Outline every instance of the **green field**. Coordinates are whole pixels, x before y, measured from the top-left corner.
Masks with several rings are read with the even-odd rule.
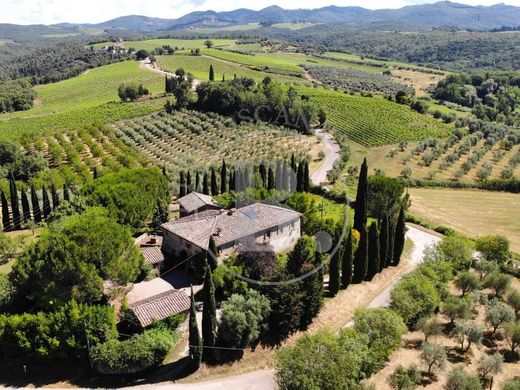
[[[273,24],[272,27],[277,28],[293,30],[299,30],[304,28],[311,27],[317,25],[314,23],[305,22],[303,23],[283,23]]]
[[[189,40],[181,39],[149,39],[151,40],[131,41],[125,41],[124,45],[126,49],[133,48],[137,50],[142,49],[150,51],[155,49],[164,45],[169,45],[174,48],[193,49],[198,48],[203,49],[206,39],[193,39]],[[235,42],[234,40],[228,39],[212,39],[212,41],[216,47],[227,46]],[[113,45],[113,42],[104,42],[93,45],[96,47],[101,47]]]
[[[344,133],[352,140],[366,146],[377,146],[397,143],[403,140],[419,140],[431,137],[445,137],[452,133],[453,127],[445,124],[426,115],[418,114],[406,106],[400,105],[379,97],[372,98],[355,95],[355,96],[322,88],[309,88],[301,87],[300,92],[309,95],[327,114],[327,121],[333,127]]]

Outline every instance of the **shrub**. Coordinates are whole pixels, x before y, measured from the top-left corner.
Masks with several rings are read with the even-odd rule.
[[[508,288],[511,282],[511,276],[495,271],[487,277],[484,283],[485,287],[493,289],[495,293],[495,297],[500,297]]]
[[[421,347],[422,350],[421,355],[421,359],[425,362],[428,367],[428,374],[432,372],[432,369],[436,367],[436,368],[440,369],[444,368],[446,361],[447,356],[445,350],[441,345],[437,345],[425,343],[423,343]]]
[[[462,367],[459,367],[454,369],[449,373],[445,387],[446,390],[481,390],[482,388],[479,378],[466,372]]]
[[[470,271],[466,271],[459,274],[455,282],[456,287],[460,289],[462,293],[462,297],[464,297],[466,293],[469,293],[480,288],[480,281],[477,275]]]
[[[412,364],[408,369],[405,368],[401,365],[398,366],[395,371],[391,374],[389,378],[389,382],[392,388],[399,390],[411,390],[415,388],[419,384],[421,380],[421,372],[417,368],[416,364]]]
[[[477,240],[476,245],[476,250],[479,251],[486,260],[495,262],[499,265],[504,265],[509,259],[511,255],[509,249],[510,244],[509,240],[505,237],[498,235],[494,236],[487,236],[481,237]]]
[[[502,388],[502,390],[520,390],[520,379],[516,378],[515,379],[511,379],[505,382]]]
[[[94,347],[91,351],[91,358],[94,369],[101,374],[129,374],[139,372],[161,363],[174,344],[174,339],[168,331],[153,329],[124,341],[112,340]]]
[[[489,302],[486,308],[486,320],[492,328],[492,334],[495,334],[499,327],[504,324],[510,322],[514,321],[515,315],[513,309],[505,303],[497,301],[498,300],[494,299]]]

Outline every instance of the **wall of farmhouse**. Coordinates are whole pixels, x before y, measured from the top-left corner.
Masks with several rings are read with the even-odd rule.
[[[162,249],[166,256],[171,258],[172,257],[177,258],[184,252],[188,257],[192,255],[201,251],[201,248],[195,245],[176,235],[165,229],[163,229],[163,242]]]
[[[291,223],[281,226],[280,226],[262,234],[256,235],[256,242],[259,244],[266,243],[270,244],[273,248],[275,252],[286,252],[292,249],[301,235],[301,230],[300,221],[299,219]]]

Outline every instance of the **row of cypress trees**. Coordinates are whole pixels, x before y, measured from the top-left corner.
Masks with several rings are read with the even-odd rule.
[[[180,171],[180,177],[179,198],[193,191],[200,192],[205,194],[214,196],[231,191],[241,192],[249,188],[254,188],[259,185],[263,188],[270,190],[275,189],[280,191],[299,192],[308,192],[310,187],[310,181],[309,166],[307,161],[296,162],[293,154],[290,165],[286,162],[278,161],[275,168],[269,165],[262,163],[251,168],[245,167],[229,168],[223,160],[218,176],[216,169],[212,167],[209,172],[205,171],[202,173],[196,170],[194,181],[190,171]]]
[[[336,295],[341,288],[346,288],[349,284],[372,280],[375,275],[387,267],[399,265],[404,247],[406,228],[404,207],[401,207],[396,222],[393,216],[385,214],[380,221],[373,221],[367,231],[368,201],[368,168],[366,158],[361,167],[356,198],[353,229],[359,232],[359,241],[357,249],[353,251],[353,232],[351,227],[348,232],[345,240],[331,259],[329,273],[329,292],[332,296]]]
[[[6,232],[16,230],[20,230],[30,222],[38,224],[48,219],[51,213],[61,202],[56,187],[51,185],[49,198],[49,192],[45,186],[42,187],[41,192],[42,206],[40,206],[40,199],[34,185],[31,185],[29,197],[24,187],[18,190],[14,176],[11,171],[9,175],[9,201],[4,192],[0,190],[0,199],[2,211],[2,229]],[[71,200],[67,184],[63,184],[63,200],[67,201]]]

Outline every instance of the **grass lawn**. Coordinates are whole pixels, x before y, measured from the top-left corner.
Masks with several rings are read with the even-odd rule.
[[[18,254],[28,245],[36,241],[40,234],[40,229],[36,229],[34,236],[31,230],[24,230],[16,231],[5,233],[8,237],[15,240],[17,244],[17,252]],[[15,261],[15,259],[13,259],[8,262],[4,264],[0,264],[0,273],[6,273],[6,274],[10,272]]]
[[[411,213],[435,224],[441,224],[453,228],[470,237],[474,238],[485,235],[499,234],[508,237],[511,242],[511,249],[516,252],[520,252],[520,210],[518,206],[520,202],[520,194],[471,190],[433,189],[411,188],[409,190],[412,200]]]
[[[323,219],[331,219],[335,222],[343,222],[343,213],[345,205],[341,203],[337,203],[333,201],[316,194],[308,194],[315,202],[315,204],[318,209],[318,213],[321,215],[322,204],[323,206]],[[349,209],[349,214],[353,215],[353,209]]]

